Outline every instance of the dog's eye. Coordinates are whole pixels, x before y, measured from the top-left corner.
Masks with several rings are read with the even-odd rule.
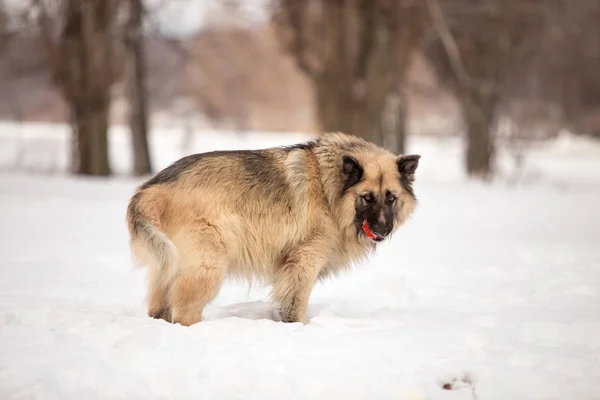
[[[387,197],[387,201],[390,203],[394,203],[397,199],[397,197],[395,195],[391,194],[390,193]]]
[[[362,196],[363,200],[367,203],[372,203],[374,200],[374,196],[372,194],[368,193]]]

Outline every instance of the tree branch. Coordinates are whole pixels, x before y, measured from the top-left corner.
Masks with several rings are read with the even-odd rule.
[[[304,20],[307,1],[287,0],[283,2],[283,7],[289,21],[289,25],[292,29],[293,35],[290,47],[291,52],[295,55],[296,63],[300,70],[311,78],[316,79],[319,75],[318,71],[310,65],[306,57],[306,47],[304,41]]]
[[[361,80],[366,79],[367,67],[368,61],[370,57],[369,55],[372,51],[374,40],[374,33],[375,29],[374,22],[374,18],[375,2],[371,0],[362,1],[362,6],[359,12],[359,17],[362,17],[363,23],[362,39],[359,43],[359,49],[357,55],[357,66],[355,72],[355,78]]]
[[[464,87],[471,87],[471,80],[466,71],[463,64],[458,47],[451,32],[447,25],[440,6],[437,0],[426,0],[427,8],[435,29],[438,34],[447,54],[452,69],[458,80],[460,85]]]

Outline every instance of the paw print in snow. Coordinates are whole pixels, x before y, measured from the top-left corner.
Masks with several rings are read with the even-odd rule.
[[[441,384],[442,389],[447,390],[462,390],[464,389],[471,390],[473,400],[477,400],[477,397],[474,377],[470,373],[466,373],[459,377],[455,377],[449,380],[444,380]]]

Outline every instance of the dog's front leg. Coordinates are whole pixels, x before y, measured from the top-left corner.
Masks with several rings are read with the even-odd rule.
[[[300,247],[290,252],[276,273],[276,278],[273,293],[273,297],[279,304],[281,308],[281,315],[283,322],[300,322],[305,323],[306,312],[310,295],[315,281],[320,271],[326,262],[326,248],[322,240],[317,238]]]

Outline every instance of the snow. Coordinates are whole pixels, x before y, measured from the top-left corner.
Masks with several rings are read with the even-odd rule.
[[[117,176],[110,179],[82,179],[63,174],[67,164],[67,130],[62,126],[0,124],[0,130],[0,398],[7,399],[381,399],[597,399],[600,364],[600,143],[567,135],[528,151],[520,180],[508,185],[505,178],[490,184],[470,182],[461,174],[461,143],[451,138],[440,140],[415,137],[409,143],[410,151],[423,155],[415,187],[421,203],[413,219],[369,261],[341,277],[317,286],[310,300],[308,325],[276,322],[266,289],[228,283],[206,311],[206,320],[189,328],[148,318],[145,313],[145,274],[131,266],[124,215],[129,196],[140,180],[128,178],[128,137],[118,126],[111,132],[111,153]],[[190,152],[230,148],[252,148],[293,143],[309,136],[256,133],[198,132]],[[174,128],[158,130],[152,134],[153,153],[159,168],[181,156],[182,133]],[[503,155],[504,176],[511,175],[510,156]]]
[[[221,0],[142,0],[148,12],[148,20],[146,24],[150,33],[157,33],[169,37],[189,37],[207,28],[214,26],[226,27],[228,23],[234,21],[239,24],[253,25],[266,23],[271,13],[271,0],[238,0],[234,2],[225,2]],[[28,10],[29,4],[22,0],[2,0],[2,4],[9,13],[9,27],[17,27],[23,23],[23,13]]]

